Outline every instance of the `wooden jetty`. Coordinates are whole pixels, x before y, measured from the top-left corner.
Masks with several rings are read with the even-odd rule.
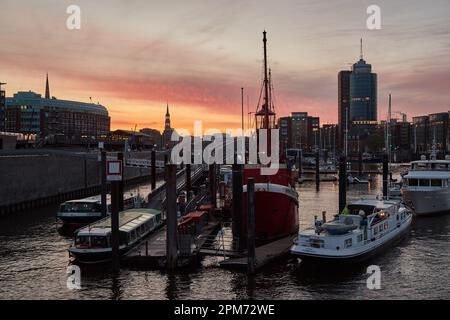
[[[293,236],[289,236],[269,243],[256,248],[255,253],[256,262],[255,263],[255,270],[259,269],[270,263],[282,258],[288,255],[293,242]],[[223,261],[219,263],[220,267],[228,269],[233,269],[242,271],[246,271],[248,267],[248,260],[246,255],[238,258],[230,258]]]
[[[123,257],[123,264],[129,266],[147,268],[165,268],[166,264],[166,227],[163,227],[145,239],[137,246]],[[200,257],[200,249],[206,239],[217,231],[220,222],[212,217],[203,227],[199,235],[194,237],[189,234],[178,234],[178,246],[179,250],[178,261],[178,267],[185,267],[196,263]]]

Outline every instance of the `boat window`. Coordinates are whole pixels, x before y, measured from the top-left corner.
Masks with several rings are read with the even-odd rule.
[[[428,179],[419,179],[419,186],[424,187],[429,187],[430,185],[430,180]]]
[[[323,248],[324,246],[324,240],[318,239],[312,239],[308,240],[310,241],[310,246],[314,248]]]
[[[67,202],[63,204],[62,203],[61,208],[60,207],[61,212],[80,212],[84,213],[91,212],[97,212],[101,211],[101,205],[95,203],[71,202]]]
[[[94,248],[103,248],[107,247],[107,241],[106,237],[102,236],[92,236],[91,239],[91,247]]]
[[[418,186],[418,179],[408,179],[408,185],[411,186]]]
[[[438,179],[431,179],[431,186],[434,187],[441,187],[442,185],[442,180]]]
[[[374,227],[373,231],[374,229],[374,235],[377,235],[378,233],[378,227]]]
[[[345,240],[345,245],[344,243],[345,248],[351,247],[352,245],[352,238],[349,238]]]
[[[387,230],[389,226],[389,224],[387,220],[384,224],[384,229]]]
[[[89,236],[77,236],[75,242],[77,246],[89,246]]]
[[[399,221],[399,215],[397,213],[396,220]]]
[[[361,233],[359,236],[358,234],[357,241],[360,242],[361,242],[363,238],[363,236]]]

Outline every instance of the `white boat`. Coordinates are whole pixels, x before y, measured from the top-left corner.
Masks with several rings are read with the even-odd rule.
[[[101,196],[99,195],[86,198],[66,201],[60,205],[57,213],[57,217],[62,223],[66,224],[85,225],[96,221],[105,217],[110,214],[111,208],[111,199],[110,194],[107,194],[107,215],[102,214],[101,200]],[[131,193],[126,193],[124,196],[124,209],[139,208],[142,206],[143,198],[138,195],[134,195]]]
[[[426,160],[424,156],[418,161],[411,162],[411,167],[408,173],[402,177],[402,186],[401,191],[405,204],[412,208],[415,214],[420,216],[448,212],[450,211],[450,157],[447,155],[445,160],[436,160],[436,153],[434,147],[430,160]]]
[[[294,240],[294,244],[290,251],[292,255],[300,257],[302,261],[313,261],[332,264],[337,263],[356,263],[371,257],[381,252],[407,234],[412,222],[412,212],[398,200],[361,199],[348,205],[348,214],[342,214],[336,215],[334,220],[330,222],[315,219],[314,227],[301,232]]]
[[[74,243],[68,250],[70,255],[78,262],[84,264],[91,264],[108,262],[112,259],[111,236],[111,217],[109,216],[80,229],[76,233]],[[163,222],[161,218],[161,211],[152,209],[132,209],[119,212],[119,247],[120,255],[125,254],[140,242],[144,238],[149,234],[161,226]]]

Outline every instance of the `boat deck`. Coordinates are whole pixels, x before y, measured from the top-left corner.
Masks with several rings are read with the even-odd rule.
[[[123,257],[124,264],[129,266],[152,267],[163,267],[162,263],[166,260],[166,227],[163,227],[150,235]],[[196,259],[199,254],[199,250],[202,246],[207,237],[215,232],[220,222],[212,218],[204,227],[194,244],[190,235],[179,234],[178,239],[180,252],[179,257],[183,259],[185,264],[191,262]]]

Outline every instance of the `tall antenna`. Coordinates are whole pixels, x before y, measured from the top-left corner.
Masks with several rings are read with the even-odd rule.
[[[267,48],[266,41],[267,43],[266,35],[266,31],[264,30],[263,34],[264,54],[264,100],[265,108],[264,127],[262,128],[268,129],[269,127],[268,115],[269,107],[269,98],[268,94],[269,88],[268,78],[267,57]]]
[[[363,60],[363,40],[361,37],[360,42],[360,60]]]

